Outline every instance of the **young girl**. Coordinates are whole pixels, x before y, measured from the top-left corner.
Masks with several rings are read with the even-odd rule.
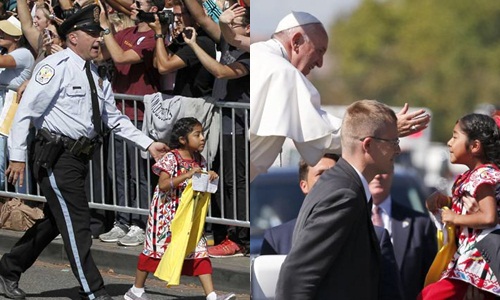
[[[418,299],[463,299],[470,285],[479,289],[486,299],[493,299],[500,294],[500,286],[498,280],[476,246],[478,239],[499,227],[497,217],[499,200],[495,194],[495,189],[500,180],[500,171],[498,167],[500,163],[500,131],[494,119],[486,115],[476,114],[468,114],[457,121],[453,131],[453,136],[448,142],[451,164],[465,164],[469,169],[458,177],[453,186],[451,199],[440,193],[432,194],[427,200],[427,208],[434,213],[440,208],[446,206],[451,209],[441,211],[442,222],[456,225],[458,241],[457,250],[447,268],[441,275],[441,279],[437,282],[429,285],[423,289]],[[475,205],[470,205],[470,198],[474,198]]]
[[[172,238],[171,224],[174,217],[183,191],[194,174],[206,169],[206,162],[200,153],[204,148],[205,141],[202,131],[202,124],[194,118],[181,118],[174,124],[169,145],[172,150],[152,166],[153,172],[159,176],[159,180],[154,192],[149,215],[144,249],[140,255],[134,284],[123,297],[128,300],[148,299],[144,289],[144,284],[149,273],[154,273]],[[198,276],[208,300],[225,299],[234,299],[235,294],[217,295],[214,290],[211,273],[212,267],[207,251],[206,239],[202,237],[195,250],[186,257],[183,266],[182,275]],[[209,171],[210,180],[216,179],[217,175],[214,171]]]

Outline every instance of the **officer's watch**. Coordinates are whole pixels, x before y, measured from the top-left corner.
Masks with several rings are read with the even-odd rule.
[[[155,40],[160,39],[165,39],[165,34],[155,34],[154,37]]]
[[[103,35],[109,35],[111,32],[109,28],[105,28],[103,31]]]

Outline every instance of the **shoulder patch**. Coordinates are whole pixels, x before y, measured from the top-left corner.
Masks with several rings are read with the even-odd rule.
[[[55,73],[54,69],[50,66],[49,65],[45,65],[41,67],[40,71],[36,74],[35,79],[35,81],[42,85],[44,85],[48,83],[54,75]]]

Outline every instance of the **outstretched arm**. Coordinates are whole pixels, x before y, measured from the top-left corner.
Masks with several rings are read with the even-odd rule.
[[[17,0],[17,11],[19,20],[21,24],[21,28],[24,35],[35,52],[38,52],[38,44],[40,33],[33,24],[33,20],[31,16],[30,10],[28,5],[27,0]]]
[[[185,41],[193,50],[196,55],[204,67],[212,74],[217,78],[233,79],[238,78],[244,76],[248,74],[248,69],[242,64],[238,62],[234,62],[228,65],[223,65],[213,58],[202,49],[196,42],[196,31],[191,27],[185,28],[193,31],[191,38],[187,38],[185,34],[182,34]]]
[[[233,20],[237,17],[243,16],[245,13],[245,8],[235,4],[228,8],[222,13],[219,18],[219,23],[220,29],[224,38],[227,42],[235,47],[243,50],[250,53],[250,37],[244,35],[238,34],[232,29],[230,25]]]
[[[191,15],[195,20],[207,33],[217,44],[220,40],[221,32],[220,28],[210,17],[206,15],[204,10],[201,4],[196,0],[184,0],[184,3],[188,9]]]
[[[405,103],[404,107],[401,110],[397,115],[398,121],[397,123],[399,135],[400,137],[404,137],[421,131],[428,127],[430,120],[430,115],[426,113],[424,109],[421,109],[414,112],[408,113],[409,107],[408,103]]]

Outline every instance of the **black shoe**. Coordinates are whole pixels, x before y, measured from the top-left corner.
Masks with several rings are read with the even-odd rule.
[[[0,275],[0,289],[3,291],[7,298],[16,299],[25,299],[25,295],[26,296],[25,292],[18,288],[18,282],[16,281],[11,281],[7,279]]]
[[[102,295],[100,296],[95,298],[95,300],[113,300],[113,299],[111,296],[107,295]]]

